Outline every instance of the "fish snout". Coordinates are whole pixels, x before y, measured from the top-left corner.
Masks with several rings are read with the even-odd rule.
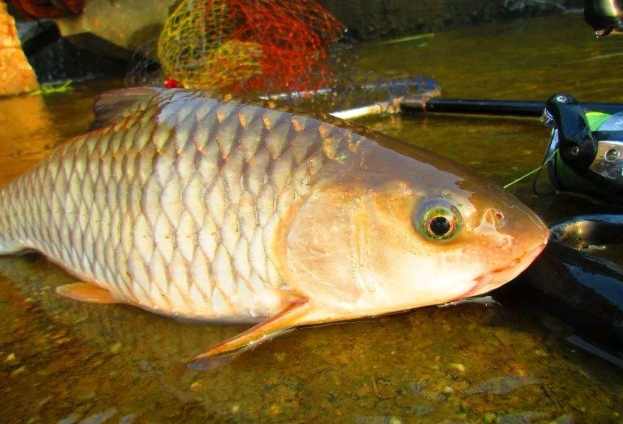
[[[491,205],[482,212],[473,231],[477,234],[486,238],[489,244],[496,249],[501,249],[506,251],[512,256],[525,254],[526,252],[531,251],[545,244],[548,238],[549,233],[548,229],[538,216],[526,207],[504,207],[504,205]]]

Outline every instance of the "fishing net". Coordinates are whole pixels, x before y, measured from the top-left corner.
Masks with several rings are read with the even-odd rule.
[[[241,99],[260,98],[303,110],[327,113],[390,101],[409,95],[439,88],[436,82],[429,77],[410,74],[388,73],[381,75],[358,68],[359,45],[352,40],[339,22],[312,0],[181,0],[173,9],[158,40],[152,40],[141,47],[135,54],[127,81],[130,86],[152,85],[170,87],[180,86],[232,94]]]
[[[135,50],[131,58],[129,66],[129,70],[126,76],[126,85],[130,87],[147,86],[163,86],[165,78],[163,75],[161,66],[157,59],[157,39],[153,38],[149,39]]]
[[[309,90],[329,85],[332,77],[328,50],[331,44],[337,40],[345,27],[334,17],[313,0],[181,0],[166,21],[158,42],[158,58],[167,77],[177,80],[184,87],[211,89],[233,92],[292,90]]]

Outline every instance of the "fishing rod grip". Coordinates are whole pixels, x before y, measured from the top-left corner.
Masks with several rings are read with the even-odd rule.
[[[408,114],[435,113],[444,113],[478,115],[508,116],[525,117],[540,117],[546,106],[546,102],[536,101],[506,100],[472,99],[441,98],[428,95],[422,95],[416,94],[404,98],[400,104],[402,112]],[[617,113],[623,111],[623,104],[607,103],[581,103],[580,106],[586,111],[598,111],[611,114]]]

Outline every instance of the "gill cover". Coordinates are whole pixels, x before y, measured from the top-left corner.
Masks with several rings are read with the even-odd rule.
[[[307,297],[340,309],[347,305],[356,303],[365,290],[365,275],[370,275],[371,262],[367,257],[367,249],[370,226],[369,217],[366,212],[367,197],[360,189],[354,188],[350,191],[334,188],[319,191],[309,197],[296,213],[287,234],[285,257],[290,284],[293,288]]]
[[[305,201],[294,215],[288,229],[285,242],[285,256],[289,285],[299,293],[330,309],[351,310],[357,309],[361,311],[388,307],[389,293],[396,289],[396,254],[410,249],[416,231],[411,218],[416,200],[422,196],[415,192],[402,179],[362,183],[327,185],[317,191]]]

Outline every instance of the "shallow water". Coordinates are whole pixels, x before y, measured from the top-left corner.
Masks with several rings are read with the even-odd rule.
[[[0,389],[0,422],[15,423],[271,422],[304,423],[344,422],[357,424],[470,422],[477,423],[623,422],[623,371],[582,351],[564,340],[573,332],[552,315],[521,300],[511,306],[467,304],[444,308],[428,308],[371,320],[298,330],[244,355],[227,366],[211,372],[188,371],[183,363],[189,356],[240,332],[244,327],[181,323],[129,307],[82,304],[55,296],[54,287],[73,281],[71,277],[36,255],[0,258]],[[441,83],[445,96],[544,100],[555,92],[568,91],[582,101],[623,101],[618,71],[623,66],[623,37],[596,40],[578,15],[534,20],[436,34],[433,38],[398,44],[364,46],[360,66],[373,70],[431,74]],[[398,116],[366,119],[363,123],[398,138],[434,150],[471,166],[503,184],[537,166],[548,140],[548,131],[537,120],[521,119]],[[96,94],[117,84],[109,81],[78,87],[73,93],[0,100],[0,122],[3,143],[0,153],[0,183],[6,182],[30,167],[56,145],[84,130],[91,119],[90,104]],[[528,181],[510,189],[551,223],[575,214],[609,211],[582,198],[551,194],[531,197]],[[550,190],[544,181],[542,191]]]

